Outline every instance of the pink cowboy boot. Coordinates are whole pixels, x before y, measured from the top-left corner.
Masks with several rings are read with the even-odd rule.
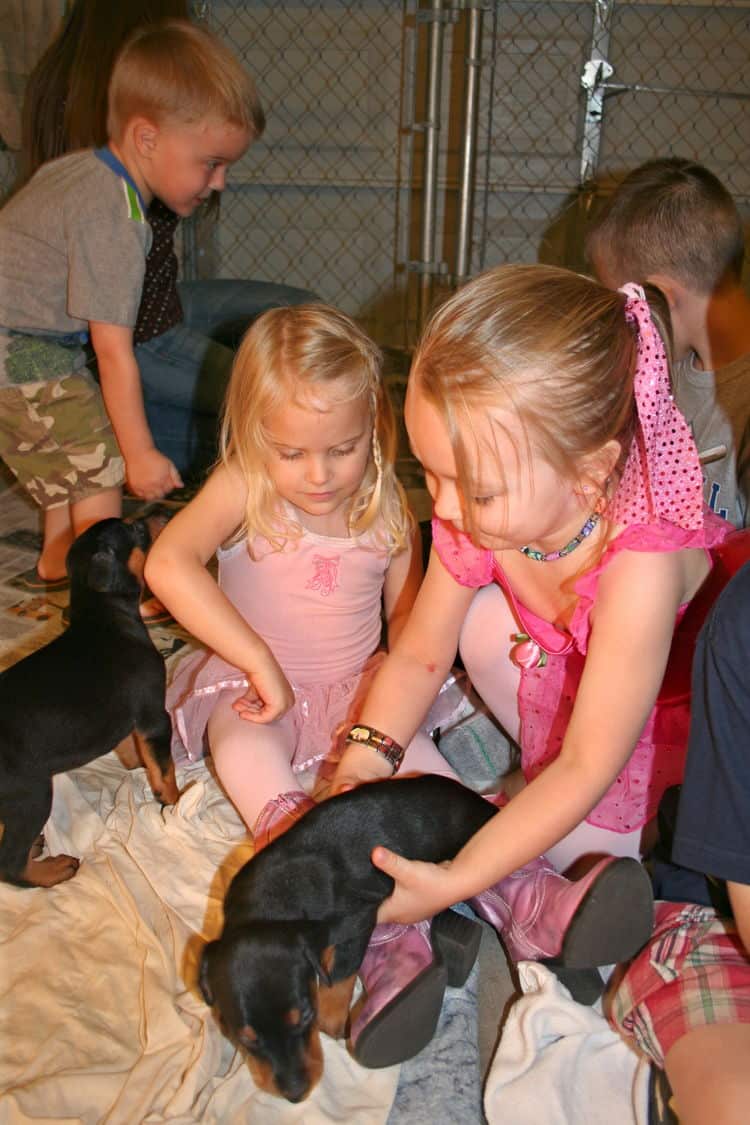
[[[515,872],[469,901],[475,911],[499,932],[511,960],[546,961],[562,970],[558,974],[582,1003],[592,1003],[601,992],[601,981],[598,974],[570,972],[574,970],[587,970],[629,959],[644,946],[651,933],[653,918],[653,897],[650,878],[636,859],[608,857],[601,860],[582,878],[573,882],[558,874],[543,856]]]
[[[431,921],[412,925],[386,924],[376,926],[359,970],[364,993],[352,1012],[350,1043],[352,1054],[361,1065],[370,1068],[386,1067],[406,1060],[421,1051],[432,1039],[439,1019],[446,984],[457,987],[464,984],[477,957],[482,928],[465,916],[446,910]]]
[[[315,806],[315,802],[302,791],[292,791],[282,794],[266,803],[257,818],[252,831],[254,845],[256,854],[311,809]]]

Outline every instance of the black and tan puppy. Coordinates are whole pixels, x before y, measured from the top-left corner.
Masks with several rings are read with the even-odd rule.
[[[163,659],[154,646],[139,613],[144,554],[149,544],[149,532],[142,520],[127,523],[115,518],[99,521],[75,540],[68,553],[67,567],[71,582],[70,625],[62,635],[0,674],[0,878],[22,886],[50,886],[74,876],[79,860],[63,855],[38,860],[32,857],[33,847],[51,811],[52,775],[80,766],[114,749],[124,738],[134,733],[153,792],[162,803],[174,803],[178,796],[170,753],[171,723],[165,708],[165,669]]]
[[[469,838],[497,811],[491,804],[456,781],[431,775],[369,783],[319,804],[251,860],[234,876],[225,900],[225,920],[221,937],[204,947],[199,981],[206,1003],[216,1005],[225,1034],[246,1049],[252,1073],[259,1087],[296,1103],[308,1095],[323,1071],[318,1030],[339,1038],[345,1032],[354,983],[375,923],[378,907],[392,890],[393,880],[371,864],[372,847],[380,843],[410,858],[438,862],[453,858]],[[468,920],[453,916],[458,922],[473,926]]]

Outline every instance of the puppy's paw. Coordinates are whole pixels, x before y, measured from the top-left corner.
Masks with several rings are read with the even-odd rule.
[[[39,860],[29,858],[21,877],[28,883],[34,886],[49,887],[71,879],[76,873],[79,867],[79,859],[68,855],[60,855]]]

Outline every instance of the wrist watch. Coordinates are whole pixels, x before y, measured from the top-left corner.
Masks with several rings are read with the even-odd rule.
[[[393,768],[394,773],[398,771],[403,759],[405,751],[395,740],[372,727],[360,723],[350,728],[345,740],[361,745],[368,746],[375,750],[383,756]]]

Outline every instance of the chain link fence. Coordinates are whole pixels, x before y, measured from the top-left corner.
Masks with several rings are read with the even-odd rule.
[[[634,0],[208,0],[197,0],[193,10],[243,58],[256,79],[268,119],[267,132],[231,172],[218,215],[186,224],[181,254],[186,277],[251,277],[307,287],[356,316],[382,345],[407,352],[430,305],[467,276],[500,262],[542,259],[581,268],[585,220],[616,175],[653,156],[676,155],[700,159],[727,184],[746,215],[750,213],[750,67],[750,2],[638,2]],[[0,192],[7,192],[15,175],[13,154],[0,148]]]
[[[546,260],[583,269],[583,236],[587,216],[618,174],[653,156],[678,155],[702,160],[729,186],[746,214],[750,208],[750,168],[744,158],[750,141],[750,6],[746,3],[641,3],[630,0],[496,0],[406,0],[402,3],[302,0],[294,4],[211,0],[199,6],[206,19],[249,63],[269,112],[268,132],[231,176],[216,229],[198,236],[191,263],[198,275],[255,276],[306,286],[357,316],[384,345],[408,348],[431,304],[466,276],[503,261]]]

